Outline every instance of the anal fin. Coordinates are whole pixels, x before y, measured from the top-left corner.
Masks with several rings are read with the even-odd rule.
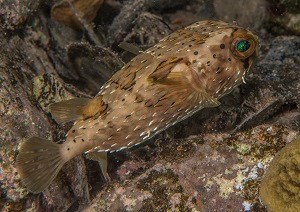
[[[107,164],[108,166],[107,159],[107,152],[89,152],[91,153],[87,153],[86,156],[88,159],[96,161],[99,163],[102,173],[104,177],[107,182],[111,182],[111,179],[107,172]]]
[[[217,99],[205,92],[200,92],[199,98],[203,107],[218,107],[221,103],[217,100],[219,99]]]

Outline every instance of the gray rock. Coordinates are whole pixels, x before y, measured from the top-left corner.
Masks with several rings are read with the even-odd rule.
[[[12,30],[16,27],[20,27],[20,25],[24,24],[27,19],[35,13],[42,2],[41,0],[1,0],[0,3],[0,16],[6,29],[10,29]]]
[[[267,17],[267,4],[265,0],[250,0],[252,1],[244,0],[214,0],[214,7],[218,18],[224,20],[228,22],[232,22],[235,21],[240,25],[246,27],[257,28],[261,26],[264,21]]]

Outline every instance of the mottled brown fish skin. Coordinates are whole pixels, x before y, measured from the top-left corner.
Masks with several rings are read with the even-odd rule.
[[[115,74],[111,78],[102,88],[96,97],[90,100],[81,98],[70,100],[52,105],[52,114],[57,121],[61,122],[76,120],[75,124],[68,133],[66,140],[63,144],[59,144],[39,138],[32,138],[22,144],[17,159],[17,169],[27,188],[34,192],[41,192],[51,183],[64,163],[76,156],[86,152],[90,158],[99,160],[106,166],[105,157],[94,153],[99,152],[114,151],[133,146],[150,138],[156,134],[206,107],[215,107],[220,104],[218,99],[230,92],[237,86],[243,82],[257,56],[259,45],[257,37],[247,30],[237,26],[218,21],[201,21],[180,30],[168,36],[151,48],[134,58]]]
[[[248,72],[256,57],[259,45],[256,37],[250,32],[242,28],[219,21],[202,21],[189,26],[170,35],[148,50],[134,58],[112,77],[103,87],[95,98],[102,101],[101,112],[92,117],[77,122],[70,131],[65,145],[65,149],[69,148],[70,158],[85,151],[106,151],[119,150],[136,144],[148,139],[159,132],[186,118],[204,107],[213,107],[219,105],[218,99],[229,92],[235,87],[240,84]],[[251,45],[248,51],[241,54],[235,50],[234,42],[240,39],[248,39]]]

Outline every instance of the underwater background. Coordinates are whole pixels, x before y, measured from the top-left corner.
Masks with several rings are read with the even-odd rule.
[[[0,211],[206,211],[268,211],[300,211],[300,142],[299,138],[300,126],[300,0],[87,0],[44,1],[40,0],[1,0],[0,6]],[[101,86],[135,55],[119,47],[120,42],[131,43],[144,50],[154,45],[165,36],[194,22],[208,19],[227,21],[249,29],[258,35],[261,45],[258,59],[250,75],[246,77],[246,82],[221,99],[220,107],[205,109],[161,133],[154,138],[136,147],[110,154],[108,172],[113,181],[107,184],[102,176],[98,164],[81,156],[67,163],[54,181],[46,191],[40,194],[30,194],[22,184],[15,165],[19,144],[34,136],[49,138],[56,142],[62,142],[72,123],[59,125],[50,117],[49,104],[76,97],[91,97],[98,93]],[[272,163],[274,156],[281,150]]]

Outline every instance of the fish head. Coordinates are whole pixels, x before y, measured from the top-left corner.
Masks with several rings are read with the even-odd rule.
[[[199,56],[193,54],[192,62],[193,70],[195,70],[195,81],[201,89],[203,89],[209,94],[216,98],[219,98],[228,93],[235,87],[243,82],[245,77],[250,71],[253,64],[258,55],[259,45],[258,37],[248,30],[234,25],[230,25],[223,22],[218,22],[216,23],[212,22],[209,33],[208,33],[204,43],[198,46]]]

